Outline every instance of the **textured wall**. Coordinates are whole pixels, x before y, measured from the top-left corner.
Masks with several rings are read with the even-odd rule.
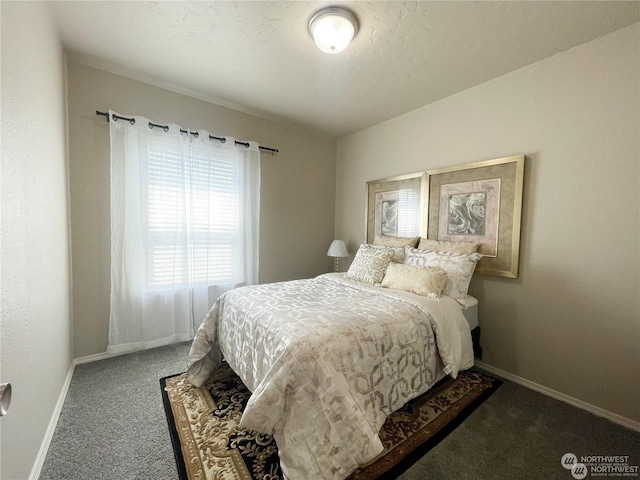
[[[1,419],[1,479],[22,479],[28,477],[43,439],[71,362],[70,273],[64,66],[63,52],[46,3],[2,2],[2,77],[2,195],[2,259],[1,382],[12,382],[13,396],[9,414]]]
[[[479,298],[485,363],[628,418],[640,421],[640,299],[639,256],[640,72],[640,24],[636,24],[340,140],[338,146],[336,201],[336,235],[345,239],[354,253],[364,234],[365,182],[379,178],[518,154],[527,154],[519,279],[512,280],[478,275],[472,282],[471,293]]]
[[[124,114],[142,115],[160,123],[171,122],[195,129],[203,128],[217,135],[229,135],[241,140],[254,140],[265,146],[280,148],[280,153],[275,156],[263,152],[261,156],[262,177],[260,239],[260,283],[315,276],[331,269],[331,260],[325,255],[334,233],[336,140],[310,133],[82,65],[69,61],[68,71],[69,97],[69,146],[74,304],[74,357],[105,352],[108,339],[110,272],[109,145],[109,127],[104,117],[95,115],[96,110],[112,109]]]

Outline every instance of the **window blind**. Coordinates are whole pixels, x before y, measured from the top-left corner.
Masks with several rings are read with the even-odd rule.
[[[240,189],[238,161],[233,156],[220,153],[213,154],[205,149],[191,148],[190,157],[185,159],[175,147],[156,141],[150,143],[148,155],[148,202],[147,249],[148,255],[146,269],[148,289],[153,289],[189,283],[203,285],[230,282],[233,275],[233,263],[234,247],[239,241],[239,207]]]
[[[398,194],[398,202],[397,237],[411,237],[419,235],[419,228],[418,230],[420,212],[419,195],[414,189],[401,189]]]

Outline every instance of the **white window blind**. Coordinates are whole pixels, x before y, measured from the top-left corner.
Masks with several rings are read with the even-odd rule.
[[[419,195],[417,191],[412,189],[402,189],[399,191],[398,202],[397,237],[411,237],[419,235],[419,223],[420,210]]]
[[[201,285],[232,282],[234,247],[239,245],[239,185],[239,163],[234,156],[218,152],[213,155],[202,149],[192,148],[189,162],[185,163],[180,155],[162,142],[154,142],[150,145],[148,175],[149,180],[148,201],[148,238],[147,281],[150,289],[188,283],[193,283]]]

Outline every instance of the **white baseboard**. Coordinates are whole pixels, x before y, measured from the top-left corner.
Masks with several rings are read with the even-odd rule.
[[[133,353],[142,352],[152,348],[156,348],[172,344],[173,343],[181,343],[189,340],[180,340],[177,342],[167,343],[163,343],[159,345],[146,346],[145,348],[140,347],[113,353],[104,352],[81,357],[75,358],[73,361],[75,365],[83,364],[111,358],[129,354]],[[194,338],[192,336],[191,340]]]
[[[475,366],[489,373],[491,373],[538,392],[569,404],[576,407],[607,419],[615,423],[635,431],[640,432],[640,422],[630,419],[565,394],[513,374],[485,363],[475,358]]]
[[[56,404],[42,442],[29,476],[29,480],[37,480],[40,475],[46,456],[56,428],[60,414],[64,404],[71,381],[75,367],[75,363],[73,360],[69,367],[68,373],[64,381]]]
[[[106,359],[122,355],[126,353],[132,353],[130,352],[126,352],[115,354],[111,354],[104,352],[102,353],[94,354],[82,357],[75,358],[73,361],[74,365],[77,365]]]

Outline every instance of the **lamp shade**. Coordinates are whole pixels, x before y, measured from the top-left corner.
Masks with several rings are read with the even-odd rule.
[[[322,10],[315,14],[310,21],[309,26],[309,30],[319,49],[326,53],[333,54],[343,51],[349,44],[356,34],[358,29],[358,23],[356,17],[348,10],[338,7],[330,7]]]
[[[348,257],[348,251],[345,244],[343,240],[334,240],[330,246],[326,256],[335,257]]]

